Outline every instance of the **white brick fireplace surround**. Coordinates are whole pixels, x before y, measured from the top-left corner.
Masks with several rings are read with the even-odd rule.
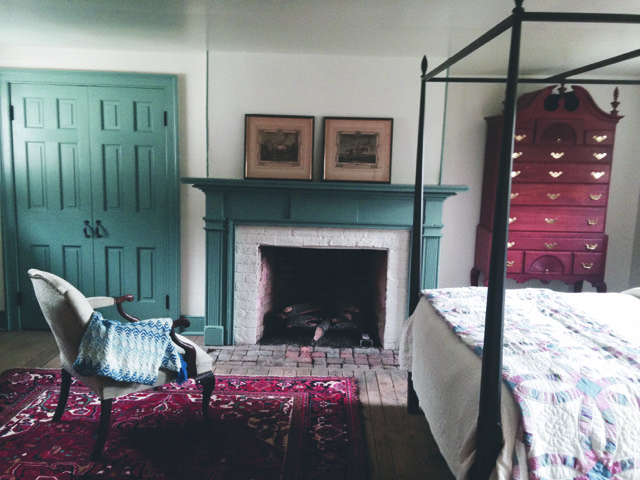
[[[254,344],[262,337],[264,313],[261,308],[260,280],[262,264],[260,250],[261,246],[297,247],[310,248],[341,248],[374,249],[387,251],[386,312],[384,324],[383,347],[387,349],[396,349],[399,345],[400,336],[403,323],[407,316],[410,234],[410,230],[306,227],[276,226],[260,226],[238,225],[235,234],[235,247],[234,330],[234,339],[236,344]]]

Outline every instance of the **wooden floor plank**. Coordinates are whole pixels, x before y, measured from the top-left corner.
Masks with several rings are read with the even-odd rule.
[[[417,478],[420,472],[417,468],[416,458],[408,441],[401,414],[401,406],[396,395],[395,390],[391,376],[391,371],[377,372],[378,383],[381,399],[381,403],[391,447],[392,454],[398,480],[405,480]]]
[[[375,371],[365,371],[365,376],[367,383],[367,391],[370,409],[372,430],[376,446],[376,456],[381,479],[397,479],[393,456],[391,452],[391,446],[388,431],[388,427],[385,422],[382,401],[379,389],[377,376]]]
[[[377,457],[376,444],[373,430],[369,398],[368,393],[366,376],[363,371],[357,374],[356,378],[358,382],[358,391],[363,432],[365,444],[366,458],[367,478],[371,480],[381,480]]]
[[[444,459],[440,453],[437,445],[432,435],[427,421],[423,414],[413,415],[409,414],[406,407],[407,390],[408,385],[406,372],[395,371],[390,375],[396,392],[396,396],[403,407],[400,412],[401,420],[404,426],[405,435],[406,439],[416,463],[416,470],[424,473],[426,479],[451,480],[455,479]]]

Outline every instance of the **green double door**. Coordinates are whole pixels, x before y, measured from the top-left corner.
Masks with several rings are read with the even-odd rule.
[[[48,329],[37,304],[27,272],[30,267],[53,272],[67,280],[88,296],[103,295],[116,297],[133,293],[136,301],[126,305],[127,312],[142,318],[161,317],[177,317],[179,298],[178,246],[175,231],[178,215],[176,187],[178,180],[175,155],[168,140],[166,93],[163,88],[138,88],[117,86],[57,85],[14,83],[9,87],[13,112],[11,124],[16,220],[20,329]]]

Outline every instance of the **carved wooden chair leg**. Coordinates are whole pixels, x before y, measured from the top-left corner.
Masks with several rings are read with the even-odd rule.
[[[111,410],[113,399],[105,399],[101,401],[101,408],[99,429],[95,445],[90,457],[90,461],[98,461],[105,444],[110,425]]]
[[[203,388],[202,395],[202,411],[204,419],[208,419],[209,413],[209,405],[211,396],[213,391],[215,387],[215,376],[211,373],[207,373],[197,379],[197,383],[201,384]]]
[[[70,390],[71,380],[72,379],[71,374],[64,369],[61,370],[62,376],[61,381],[60,394],[57,406],[52,421],[56,422],[60,421],[65,409],[67,402]]]

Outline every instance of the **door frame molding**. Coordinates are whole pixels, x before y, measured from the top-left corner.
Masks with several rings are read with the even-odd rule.
[[[166,194],[170,205],[175,205],[176,209],[170,209],[170,215],[167,222],[171,245],[175,246],[176,255],[169,258],[168,270],[173,277],[180,280],[180,188],[178,126],[178,99],[177,76],[165,74],[72,71],[0,68],[0,201],[2,222],[0,226],[4,269],[3,273],[6,314],[4,320],[0,317],[0,331],[20,330],[18,258],[16,196],[14,180],[12,136],[10,113],[10,95],[11,85],[22,83],[51,85],[125,87],[148,88],[161,88],[164,92],[165,109],[168,113],[167,118],[167,153],[169,160],[167,164],[169,188]],[[180,312],[180,282],[177,280],[177,298],[171,300]]]

